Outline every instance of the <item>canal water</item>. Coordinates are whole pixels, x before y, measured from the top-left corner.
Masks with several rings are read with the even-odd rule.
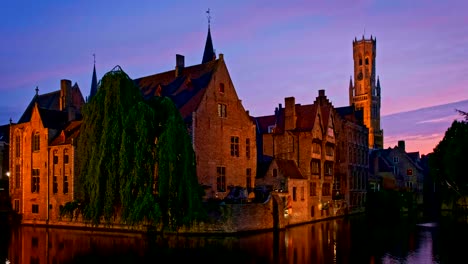
[[[0,226],[0,263],[88,263],[177,263],[181,262],[196,263],[203,261],[209,263],[378,263],[466,263],[468,239],[468,224],[449,215],[442,216],[436,221],[421,221],[421,218],[404,216],[397,219],[371,219],[364,214],[296,226],[277,232],[266,232],[248,235],[232,236],[164,236],[127,233],[110,233],[94,231],[26,226],[12,227]]]

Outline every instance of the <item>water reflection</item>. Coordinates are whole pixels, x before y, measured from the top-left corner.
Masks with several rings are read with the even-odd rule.
[[[298,226],[279,232],[266,232],[258,234],[237,236],[150,236],[132,233],[110,233],[94,231],[26,226],[16,227],[1,233],[0,244],[0,264],[8,260],[14,263],[143,263],[188,261],[193,262],[203,261],[229,263],[400,263],[448,263],[462,253],[452,252],[459,247],[453,245],[447,236],[455,233],[466,234],[466,224],[458,227],[456,232],[449,231],[454,227],[449,225],[439,226],[418,225],[415,221],[406,220],[393,223],[378,224],[361,215]]]

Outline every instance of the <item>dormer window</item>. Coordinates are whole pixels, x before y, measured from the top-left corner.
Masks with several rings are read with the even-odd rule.
[[[220,83],[219,86],[219,91],[220,93],[224,93],[225,92],[225,88],[224,83]]]

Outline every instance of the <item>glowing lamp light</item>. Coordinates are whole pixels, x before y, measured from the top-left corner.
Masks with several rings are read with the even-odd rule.
[[[10,177],[10,172],[8,171],[5,173],[7,177]]]

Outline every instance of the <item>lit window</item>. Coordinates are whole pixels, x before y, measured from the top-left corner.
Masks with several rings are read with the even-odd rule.
[[[407,175],[409,176],[413,175],[413,170],[411,169],[407,169]]]
[[[218,116],[221,117],[226,118],[227,116],[227,106],[224,104],[218,104]]]
[[[40,187],[40,170],[38,169],[33,169],[32,172],[31,188],[31,192],[34,193],[39,193]]]

